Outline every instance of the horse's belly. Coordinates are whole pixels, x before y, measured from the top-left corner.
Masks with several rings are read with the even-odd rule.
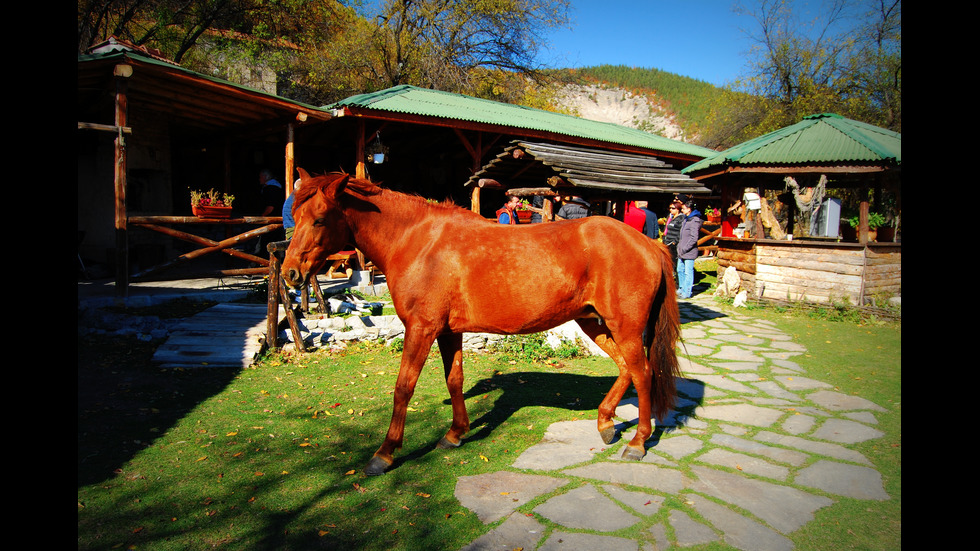
[[[470,332],[478,332],[500,334],[529,334],[548,330],[574,319],[589,317],[595,317],[595,312],[589,308],[570,308],[568,304],[558,304],[536,307],[499,304],[482,308],[471,308],[456,310],[450,315],[449,326],[454,333]]]

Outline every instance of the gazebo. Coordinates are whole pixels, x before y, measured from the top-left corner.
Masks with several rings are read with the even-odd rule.
[[[874,240],[868,226],[871,205],[881,205],[883,191],[894,193],[896,210],[893,224],[897,226],[901,204],[901,134],[834,114],[806,116],[802,121],[738,145],[686,167],[682,172],[721,192],[723,212],[743,208],[744,218],[730,220],[728,231],[718,239],[718,271],[734,266],[750,295],[761,298],[831,302],[842,298],[862,306],[878,295],[901,295],[901,241],[894,238]],[[852,242],[839,233],[840,202],[823,196],[825,189],[853,189],[860,199],[858,232]],[[766,190],[783,193],[788,211],[786,229],[776,225],[763,196]],[[794,225],[801,206],[813,213],[810,230]],[[729,230],[739,221],[745,222],[746,232],[740,236]],[[767,220],[771,227],[767,237],[762,222]]]
[[[543,219],[550,222],[553,212],[553,198],[557,196],[581,196],[593,201],[599,200],[617,204],[616,213],[626,212],[623,203],[627,197],[648,198],[656,194],[670,195],[680,193],[711,193],[709,189],[656,156],[636,154],[549,143],[515,140],[464,184],[473,189],[473,209],[479,213],[479,189],[504,189],[507,194],[522,197],[539,195],[545,197]]]

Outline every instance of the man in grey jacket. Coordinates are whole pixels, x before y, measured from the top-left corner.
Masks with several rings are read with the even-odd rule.
[[[683,299],[690,298],[692,293],[694,274],[694,261],[699,255],[697,243],[703,221],[700,212],[695,208],[691,198],[682,194],[678,198],[681,202],[681,213],[685,216],[681,227],[677,250],[678,259],[677,266],[679,290],[678,298]]]

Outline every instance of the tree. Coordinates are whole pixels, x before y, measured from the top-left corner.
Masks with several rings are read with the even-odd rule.
[[[726,147],[794,123],[811,114],[829,112],[899,131],[901,127],[901,0],[825,0],[815,12],[808,12],[803,2],[791,0],[760,0],[750,9],[741,4],[737,10],[752,16],[758,27],[748,33],[755,45],[750,60],[750,76],[733,86],[723,105],[716,110],[715,130],[704,145]]]
[[[535,62],[544,29],[567,24],[568,0],[388,0],[380,12],[373,37],[378,54],[383,87],[406,83],[458,92],[474,85],[468,81],[476,68],[497,69],[535,76],[539,74],[541,68]]]

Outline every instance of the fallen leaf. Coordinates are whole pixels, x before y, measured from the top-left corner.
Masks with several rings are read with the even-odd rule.
[[[427,498],[431,497],[431,494],[420,492],[415,495],[425,498]]]
[[[481,454],[479,457],[486,462],[490,461],[489,460],[488,458]]]
[[[352,475],[356,473],[356,469],[352,469],[345,473],[345,476]]]
[[[232,437],[230,436],[235,436],[239,433],[237,431],[233,431],[226,434],[226,436]]]

